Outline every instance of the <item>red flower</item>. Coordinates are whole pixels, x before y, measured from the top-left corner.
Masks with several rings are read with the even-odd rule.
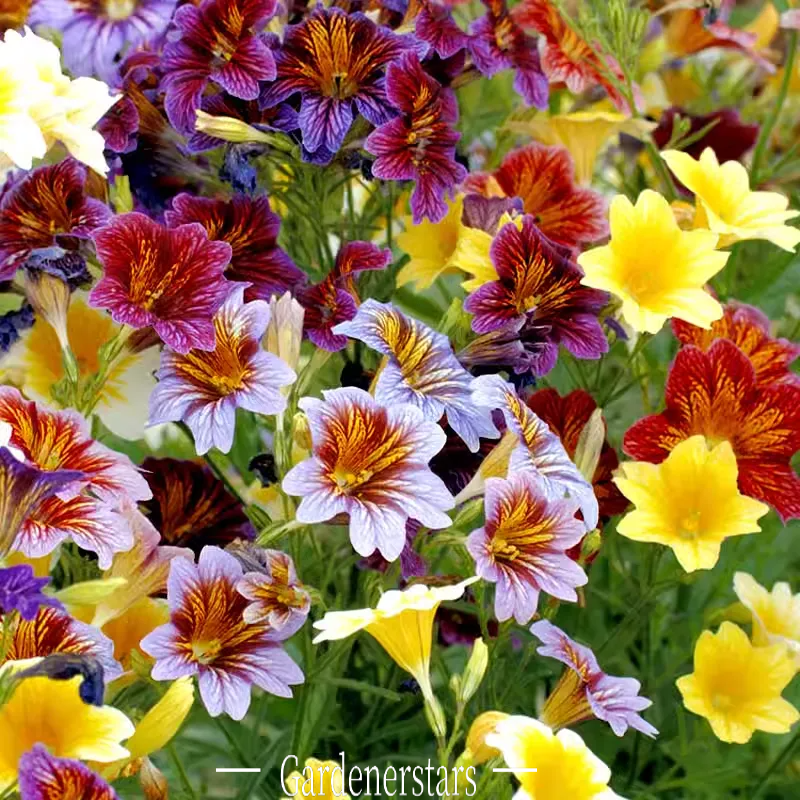
[[[210,240],[227,242],[232,248],[231,262],[225,272],[225,277],[232,281],[250,282],[251,286],[245,290],[245,302],[260,298],[268,300],[272,294],[286,291],[305,281],[306,276],[276,243],[280,227],[280,219],[271,209],[266,195],[253,198],[238,194],[230,200],[204,198],[182,193],[172,200],[172,209],[165,212],[166,224],[172,228],[188,223],[197,222],[204,226]]]
[[[465,188],[487,197],[518,197],[522,200],[525,213],[532,214],[538,227],[549,239],[569,247],[574,247],[606,237],[608,232],[605,202],[600,194],[590,189],[578,187],[574,182],[574,166],[567,150],[557,146],[550,147],[535,143],[526,147],[512,151],[504,159],[499,169],[492,173],[474,173],[464,183]]]
[[[195,223],[168,229],[142,214],[134,212],[116,216],[110,224],[93,234],[99,259],[105,273],[89,295],[92,305],[110,310],[115,321],[138,328],[152,326],[165,343],[183,355],[194,347],[204,350],[215,349],[214,316],[233,287],[222,275],[231,258],[232,248],[227,242],[209,240],[204,227]]]
[[[689,344],[707,350],[717,339],[730,339],[747,356],[755,370],[756,382],[761,386],[777,383],[800,385],[800,377],[790,370],[790,365],[800,354],[800,346],[782,338],[774,338],[770,335],[768,318],[758,309],[748,305],[732,302],[724,306],[724,316],[713,324],[708,331],[676,319],[672,319],[672,330],[683,346]]]
[[[800,446],[800,386],[788,384],[759,385],[756,380],[756,371],[744,353],[731,340],[719,339],[705,352],[692,345],[686,345],[679,352],[671,369],[666,386],[666,409],[659,414],[646,417],[633,425],[624,436],[624,450],[633,459],[660,463],[678,443],[693,435],[703,434],[712,442],[729,441],[737,458],[740,491],[744,494],[772,505],[784,521],[800,516],[800,481],[789,462]]]

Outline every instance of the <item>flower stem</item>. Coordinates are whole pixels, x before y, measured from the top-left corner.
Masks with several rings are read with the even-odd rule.
[[[754,790],[751,796],[751,800],[756,800],[767,786],[769,780],[779,767],[790,757],[792,752],[800,740],[800,727],[798,727],[791,739],[771,763],[761,777]]]
[[[182,762],[173,743],[167,744],[167,750],[184,787],[186,793],[192,800],[196,800],[197,796],[192,785],[185,767]]]

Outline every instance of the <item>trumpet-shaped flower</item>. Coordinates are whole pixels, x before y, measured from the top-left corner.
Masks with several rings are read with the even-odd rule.
[[[495,711],[487,711],[478,715],[473,721],[466,736],[464,757],[470,765],[478,766],[493,758],[501,756],[500,750],[487,745],[486,738],[493,733],[498,723],[510,716],[506,713]]]
[[[373,636],[382,646],[399,667],[413,676],[419,685],[427,701],[434,697],[430,676],[430,661],[434,619],[439,605],[443,602],[457,600],[462,596],[466,587],[479,579],[474,577],[453,585],[434,587],[416,584],[403,591],[391,590],[382,595],[375,609],[368,608],[348,611],[331,611],[313,625],[319,632],[313,643],[344,639],[362,630]]]
[[[800,446],[800,388],[797,384],[757,385],[754,367],[732,341],[720,338],[706,352],[687,344],[679,351],[668,377],[665,393],[666,409],[659,414],[648,416],[634,424],[626,433],[623,442],[625,452],[633,458],[657,463],[663,461],[679,442],[696,434],[702,434],[711,442],[730,441],[738,465],[739,487],[742,493],[773,506],[784,521],[800,516],[800,481],[789,463]]]
[[[800,718],[800,714],[791,703],[781,697],[781,693],[795,675],[796,668],[793,660],[782,644],[759,647],[753,645],[743,630],[731,622],[723,622],[716,634],[708,630],[703,632],[695,645],[694,658],[694,672],[678,679],[676,683],[687,709],[707,719],[715,735],[724,742],[742,744],[748,742],[756,730],[779,734],[787,732]]]
[[[580,736],[571,730],[561,730],[556,733],[539,721],[523,716],[510,716],[497,723],[495,731],[486,737],[486,744],[500,751],[505,762],[520,782],[520,788],[515,795],[515,800],[560,800],[567,797],[573,800],[622,800],[608,786],[611,775],[609,768],[589,750]]]
[[[772,644],[783,644],[794,658],[796,665],[800,670],[800,594],[793,595],[789,584],[785,582],[774,583],[771,592],[762,586],[750,575],[744,572],[737,572],[734,576],[734,589],[739,600],[751,613],[753,624],[752,636],[754,644],[761,646]]]
[[[448,338],[399,311],[392,306],[369,299],[362,304],[353,320],[336,326],[333,333],[358,339],[387,357],[374,386],[373,393],[376,401],[387,406],[403,402],[418,407],[426,418],[437,423],[445,413],[450,427],[463,438],[471,451],[476,452],[480,445],[479,437],[496,438],[498,434],[488,410],[474,405],[471,394],[472,376],[463,368],[454,355]]]
[[[20,800],[109,800],[119,800],[118,793],[100,777],[78,760],[58,758],[50,754],[42,744],[37,744],[21,757],[19,767],[19,782]]]
[[[672,150],[664,151],[661,155],[676,176],[697,198],[696,227],[706,228],[718,235],[722,246],[749,239],[765,239],[792,253],[800,242],[800,230],[785,223],[799,216],[800,212],[788,209],[788,199],[778,192],[750,191],[748,171],[739,161],[728,161],[720,164],[713,149],[707,147],[697,160],[687,153]]]
[[[651,701],[639,695],[640,682],[632,678],[624,678],[608,675],[601,669],[593,652],[587,647],[576,642],[547,620],[540,620],[532,625],[530,631],[543,643],[536,651],[541,655],[557,659],[568,667],[548,697],[540,716],[541,721],[556,730],[595,717],[606,722],[617,736],[622,736],[630,727],[652,737],[659,732],[641,717],[638,713],[652,705]]]
[[[183,420],[193,433],[198,454],[203,455],[213,446],[227,453],[233,445],[236,409],[240,408],[260,414],[278,414],[286,408],[286,399],[279,389],[294,382],[296,374],[278,357],[262,349],[261,340],[269,322],[269,306],[263,299],[244,303],[244,287],[238,287],[233,290],[214,318],[216,347],[211,351],[193,350],[184,354],[165,349],[162,353],[157,385],[150,397],[150,424]]]
[[[658,543],[671,547],[684,570],[711,569],[718,561],[721,544],[726,538],[761,531],[757,521],[769,511],[765,504],[740,494],[737,485],[737,467],[736,458],[729,442],[724,441],[710,448],[704,436],[697,435],[680,442],[660,465],[643,462],[626,462],[621,467],[622,476],[615,479],[617,486],[636,507],[618,523],[617,529],[620,534],[637,541]]]
[[[431,528],[450,527],[451,519],[445,512],[454,506],[453,499],[442,480],[431,472],[427,462],[445,445],[445,434],[438,424],[425,419],[419,408],[407,404],[381,405],[365,391],[355,388],[342,388],[323,392],[324,400],[304,397],[299,404],[308,416],[313,445],[313,456],[290,469],[282,483],[285,493],[303,498],[296,512],[296,520],[309,523],[324,522],[342,514],[349,515],[350,538],[355,550],[362,556],[368,556],[378,549],[383,557],[390,561],[397,559],[404,547],[406,520],[412,518]]]
[[[134,727],[128,717],[116,708],[90,705],[81,700],[80,689],[83,678],[79,676],[66,680],[58,680],[42,676],[24,678],[17,686],[8,702],[0,708],[0,790],[6,790],[18,780],[20,758],[38,744],[45,746],[54,756],[108,763],[127,757],[129,752],[120,743],[134,734]],[[6,670],[19,671],[19,665],[8,663],[0,674]]]
[[[303,682],[303,673],[282,648],[272,640],[267,625],[245,623],[244,612],[249,602],[235,589],[243,575],[242,567],[234,557],[216,547],[208,546],[201,552],[197,566],[184,558],[173,559],[168,580],[168,597],[171,613],[170,622],[158,628],[142,640],[141,648],[157,660],[151,675],[156,680],[172,680],[197,674],[202,701],[209,713],[214,717],[224,712],[234,719],[241,720],[249,709],[252,684],[280,697],[292,697],[291,686]]]
[[[313,758],[308,758],[302,771],[293,771],[283,780],[282,789],[290,794],[291,798],[307,796],[320,798],[320,800],[333,800],[338,797],[347,800],[351,800],[351,796],[345,792],[345,782],[343,773],[340,765],[333,761],[323,761]],[[282,799],[289,800],[289,796]]]
[[[42,590],[50,581],[49,577],[36,577],[32,565],[23,563],[5,568],[0,568],[0,615],[9,614],[14,611],[18,611],[22,619],[29,621],[35,619],[41,606],[61,608],[61,604],[54,598],[44,594]]]
[[[193,348],[213,350],[215,346],[214,317],[233,287],[222,275],[231,258],[232,250],[227,242],[209,240],[202,226],[195,223],[167,229],[140,213],[132,212],[116,216],[111,223],[93,234],[99,260],[104,268],[104,275],[89,294],[92,305],[110,310],[115,321],[139,328],[152,326],[165,343],[183,355]]]
[[[722,307],[712,296],[703,290],[704,284],[724,267],[729,254],[716,251],[718,235],[704,230],[681,231],[666,199],[652,190],[644,190],[634,206],[622,195],[615,197],[610,208],[611,239],[609,244],[583,253],[577,259],[585,274],[583,284],[609,291],[622,301],[622,313],[625,319],[637,332],[657,333],[668,317],[675,317],[705,329],[722,316]]]
[[[536,611],[541,590],[564,601],[577,601],[576,587],[585,585],[587,578],[581,567],[566,554],[567,550],[580,542],[585,533],[584,525],[575,516],[577,501],[549,498],[542,493],[533,472],[523,471],[513,475],[508,480],[487,478],[485,492],[486,520],[484,526],[472,532],[467,541],[467,548],[475,561],[477,576],[496,584],[495,611],[498,620],[502,622],[514,617],[519,624],[528,623]]]

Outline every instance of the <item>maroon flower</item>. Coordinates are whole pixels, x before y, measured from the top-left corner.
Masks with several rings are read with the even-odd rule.
[[[104,138],[106,148],[120,154],[131,152],[136,149],[140,117],[138,110],[133,100],[129,96],[124,96],[113,105],[99,122],[96,128]]]
[[[451,9],[448,5],[437,0],[418,0],[421,7],[415,19],[415,33],[418,38],[430,45],[434,52],[442,59],[448,59],[469,46],[470,38],[457,24],[453,18]]]

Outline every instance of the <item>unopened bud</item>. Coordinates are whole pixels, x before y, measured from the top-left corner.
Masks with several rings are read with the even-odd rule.
[[[303,450],[310,451],[313,447],[310,427],[307,416],[301,412],[297,412],[293,419],[292,432],[294,445]]]
[[[461,704],[466,705],[472,697],[476,694],[485,675],[488,667],[489,653],[488,647],[482,639],[476,639],[473,645],[472,652],[461,681],[461,689],[459,700]]]
[[[269,134],[260,130],[237,118],[226,116],[213,116],[201,110],[197,110],[196,115],[195,127],[197,131],[218,139],[233,143],[242,143],[259,142],[267,144],[274,138]]]
[[[425,714],[431,728],[438,740],[445,739],[447,728],[445,715],[440,703],[434,694],[430,693],[425,697]]]
[[[582,430],[575,451],[574,462],[585,479],[591,483],[598,464],[605,440],[605,426],[601,408],[595,408],[588,421]]]

